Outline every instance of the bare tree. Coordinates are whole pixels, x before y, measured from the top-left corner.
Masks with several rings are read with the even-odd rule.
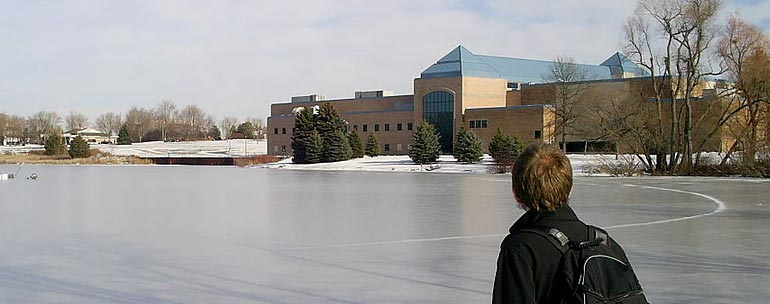
[[[151,130],[154,126],[154,122],[153,118],[152,111],[134,106],[128,111],[126,115],[125,122],[127,128],[132,137],[133,142],[142,142],[143,139],[146,133]]]
[[[121,116],[117,114],[112,112],[108,112],[98,116],[95,122],[98,129],[103,132],[110,135],[116,135],[118,131],[122,124],[122,120]]]
[[[70,111],[68,115],[64,118],[66,129],[69,130],[77,130],[82,129],[88,127],[88,119],[85,115],[71,111]]]
[[[27,121],[29,137],[33,138],[33,141],[37,143],[42,143],[42,135],[47,134],[57,134],[62,132],[60,127],[61,121],[61,117],[55,112],[39,111],[28,118]]]
[[[762,115],[768,102],[768,92],[770,92],[770,44],[766,35],[757,27],[746,23],[736,16],[730,16],[725,29],[721,34],[717,44],[718,53],[729,72],[727,74],[732,86],[726,89],[728,94],[735,103],[727,106],[722,115],[724,121],[737,116],[730,128],[736,140],[730,147],[726,156],[723,160],[723,164],[729,159],[731,154],[741,145],[744,150],[743,160],[753,163],[760,140],[759,136],[763,133],[760,126],[764,116],[766,122],[767,116]]]
[[[201,109],[194,105],[188,105],[178,111],[177,115],[179,120],[180,125],[182,128],[185,139],[189,140],[199,138],[208,131],[204,127],[206,113]]]
[[[238,119],[235,117],[231,116],[227,116],[222,119],[220,126],[222,133],[226,138],[230,138],[231,134],[231,132],[235,127],[238,123]]]
[[[555,136],[561,136],[560,145],[565,153],[566,152],[567,140],[567,136],[578,135],[575,127],[584,105],[584,99],[588,86],[585,81],[590,79],[588,73],[584,67],[575,63],[573,58],[569,57],[559,57],[550,65],[548,73],[542,77],[547,82],[553,82],[557,84],[549,94],[553,101],[553,111],[555,118],[554,124]]]
[[[169,126],[173,123],[174,117],[176,110],[176,106],[173,102],[166,100],[162,100],[156,107],[154,111],[154,116],[157,126],[160,128],[162,140],[165,141],[167,140],[167,134]]]
[[[650,133],[660,137],[652,139],[654,150],[644,152],[657,154],[656,171],[667,172],[678,169],[681,164],[683,171],[689,171],[692,165],[694,119],[692,102],[696,97],[696,91],[704,76],[719,74],[723,71],[711,69],[709,65],[708,50],[715,35],[714,21],[720,5],[719,0],[639,0],[635,14],[630,18],[624,29],[626,44],[626,53],[651,74],[650,80],[655,92],[658,124],[655,131]],[[663,127],[664,115],[664,101],[668,101],[669,107],[666,119],[670,120],[669,134],[665,135]],[[680,110],[678,104],[680,99],[684,103]],[[670,154],[670,163],[665,162]]]
[[[264,124],[262,118],[249,117],[245,119],[247,120],[245,121],[251,122],[254,128],[255,132],[255,137],[253,138],[259,139],[263,138],[264,134]]]

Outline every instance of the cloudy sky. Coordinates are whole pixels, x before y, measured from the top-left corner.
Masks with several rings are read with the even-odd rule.
[[[598,64],[620,48],[620,27],[634,9],[636,1],[627,0],[473,1],[289,1],[118,1],[85,0],[81,1],[0,0],[0,112],[26,116],[41,110],[60,112],[62,116],[73,110],[86,115],[93,121],[97,115],[107,112],[123,113],[132,106],[151,108],[162,100],[170,100],[179,105],[196,104],[218,119],[228,115],[240,118],[269,116],[269,103],[289,101],[291,96],[319,93],[331,98],[350,98],[356,90],[385,89],[400,94],[412,94],[412,82],[422,71],[459,44],[478,54],[550,60],[558,56],[572,56],[579,62]],[[770,1],[742,0],[724,0],[723,14],[737,12],[742,18],[763,28],[767,34],[770,27]]]

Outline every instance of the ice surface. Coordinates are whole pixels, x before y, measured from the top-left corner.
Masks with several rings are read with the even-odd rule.
[[[489,303],[499,245],[510,224],[522,213],[512,202],[509,175],[270,170],[255,168],[162,166],[24,166],[40,175],[37,181],[18,179],[0,183],[0,303]],[[706,215],[692,219],[651,225],[608,229],[611,234],[624,246],[652,303],[764,303],[770,298],[770,238],[767,227],[770,211],[767,195],[770,183],[765,180],[702,178],[635,178],[577,177],[571,205],[584,220],[605,227]],[[694,192],[725,202],[727,209],[711,214],[718,206],[715,201]],[[0,166],[3,173],[16,166]]]

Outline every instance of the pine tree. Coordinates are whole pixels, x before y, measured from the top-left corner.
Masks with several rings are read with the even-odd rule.
[[[295,117],[295,126],[293,131],[291,145],[293,152],[293,156],[292,161],[295,163],[311,163],[308,159],[308,150],[313,143],[313,132],[316,131],[315,126],[315,120],[312,108],[306,106],[301,110],[296,112]],[[317,162],[320,160],[316,160],[313,162]]]
[[[360,158],[364,156],[364,151],[362,142],[356,131],[353,131],[348,133],[348,142],[351,148],[351,157],[354,158]]]
[[[118,134],[117,144],[120,145],[129,145],[132,143],[130,134],[126,125],[125,124],[121,126],[121,127]]]
[[[45,155],[57,155],[66,154],[67,150],[65,146],[62,141],[62,137],[57,134],[52,134],[47,136],[45,142],[44,149],[45,147]]]
[[[458,132],[456,141],[453,146],[453,155],[459,162],[468,163],[475,163],[481,160],[483,153],[480,139],[476,135],[475,133],[471,132],[464,128],[461,128]]]
[[[321,162],[323,153],[323,143],[321,138],[317,130],[314,129],[310,131],[310,135],[308,140],[308,144],[305,151],[305,163],[311,164],[313,163],[317,163]]]
[[[379,143],[376,137],[373,133],[370,133],[367,140],[367,144],[366,145],[364,154],[368,156],[373,157],[379,156],[380,152],[380,148]]]
[[[86,158],[90,156],[88,143],[80,136],[76,136],[70,143],[69,153],[70,157],[75,158]]]
[[[413,135],[413,140],[409,150],[409,157],[417,164],[427,164],[436,162],[441,152],[441,147],[439,143],[439,136],[436,131],[434,126],[426,122],[422,122],[417,126]]]
[[[321,162],[335,162],[350,159],[352,152],[350,146],[347,141],[347,137],[344,132],[346,126],[345,122],[341,119],[335,108],[329,103],[325,103],[320,107],[316,122],[317,129],[323,143],[323,150]]]
[[[488,146],[488,150],[493,159],[498,165],[503,166],[501,171],[505,172],[513,163],[523,148],[523,144],[514,136],[503,134],[502,130],[498,128],[495,135],[492,138]]]
[[[207,133],[207,136],[214,140],[221,140],[221,132],[219,128],[215,125],[212,125],[209,129]]]

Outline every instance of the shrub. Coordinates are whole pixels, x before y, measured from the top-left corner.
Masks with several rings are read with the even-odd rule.
[[[499,173],[507,172],[523,148],[523,145],[517,137],[503,134],[501,129],[498,128],[495,135],[492,138],[488,146],[488,150],[494,161],[497,165]]]
[[[80,136],[76,136],[70,143],[69,154],[72,158],[86,158],[90,156],[88,143]]]
[[[57,134],[52,134],[47,136],[45,142],[45,155],[59,155],[66,154],[67,150],[65,145],[63,144],[62,137]]]

